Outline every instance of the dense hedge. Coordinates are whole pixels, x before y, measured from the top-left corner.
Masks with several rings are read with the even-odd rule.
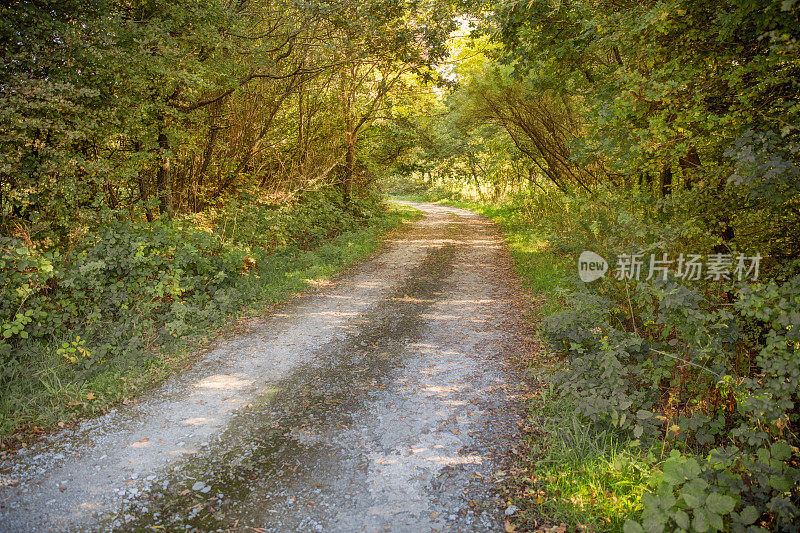
[[[233,203],[225,211],[199,218],[150,223],[116,222],[104,225],[71,245],[70,249],[44,248],[18,238],[0,236],[0,386],[7,390],[43,386],[36,372],[45,369],[63,380],[82,382],[104,371],[121,371],[146,365],[156,348],[198,331],[251,302],[276,300],[287,287],[285,279],[323,262],[318,255],[346,253],[334,246],[327,250],[327,241],[356,230],[383,215],[382,204],[374,196],[352,200],[346,209],[334,193],[313,193],[275,207],[251,202]],[[327,263],[339,259],[325,256]]]

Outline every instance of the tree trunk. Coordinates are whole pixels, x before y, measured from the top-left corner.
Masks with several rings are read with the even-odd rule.
[[[667,162],[663,167],[659,177],[660,187],[660,192],[662,197],[665,197],[671,194],[672,188],[672,171],[671,167]]]
[[[138,183],[139,191],[141,196],[147,222],[152,223],[154,220],[154,216],[151,210],[148,205],[149,197],[149,192],[146,181],[145,173],[140,170]]]
[[[343,200],[346,206],[350,203],[352,196],[354,174],[355,172],[355,137],[350,131],[346,135],[346,151],[345,170],[342,185],[342,190]]]
[[[138,171],[138,187],[147,222],[151,224],[154,220],[154,216],[148,204],[150,196],[149,188],[147,182],[147,173],[144,169]],[[135,140],[134,145],[134,152],[141,152],[141,143]]]
[[[168,156],[169,142],[166,134],[160,125],[157,142],[159,150],[159,165],[156,178],[159,200],[159,214],[163,217],[171,218],[173,213],[172,194],[172,188],[170,168],[170,157]]]
[[[298,110],[297,108],[298,118],[297,145],[298,168],[300,176],[305,176],[305,144],[304,140],[305,138],[304,123],[305,117],[303,103],[303,99],[304,93],[302,87],[298,91]]]
[[[679,159],[679,164],[682,170],[684,178],[684,187],[688,190],[692,190],[692,170],[698,168],[701,164],[698,152],[694,146],[690,146],[685,157]]]

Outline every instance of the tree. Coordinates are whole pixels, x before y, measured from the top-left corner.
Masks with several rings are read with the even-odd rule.
[[[216,1],[112,0],[90,4],[60,1],[28,0],[4,6],[1,38],[5,68],[1,79],[0,118],[5,126],[0,140],[0,213],[2,230],[42,223],[56,239],[67,239],[75,227],[93,227],[112,218],[169,218],[176,213],[202,210],[236,196],[240,191],[266,189],[292,195],[295,189],[332,185],[340,159],[346,162],[342,190],[346,201],[351,195],[359,135],[376,121],[388,97],[406,75],[422,75],[444,52],[443,42],[452,24],[446,5],[423,6],[394,1],[291,2],[283,0]]]

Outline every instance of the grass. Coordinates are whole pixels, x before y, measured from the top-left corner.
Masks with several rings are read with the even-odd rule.
[[[517,457],[512,479],[505,488],[507,500],[523,510],[515,517],[517,527],[530,530],[561,524],[593,531],[621,531],[627,518],[636,517],[641,510],[641,498],[653,467],[653,459],[637,443],[618,438],[612,432],[593,429],[572,416],[573,407],[549,390],[546,384],[548,374],[565,367],[569,362],[555,354],[541,338],[538,326],[545,317],[564,309],[566,304],[561,292],[575,273],[575,258],[558,250],[550,241],[548,220],[541,220],[527,209],[509,202],[497,205],[465,201],[451,195],[440,197],[429,193],[403,196],[405,200],[428,201],[470,209],[486,216],[498,224],[510,249],[519,275],[532,303],[530,315],[540,351],[531,354],[527,362],[527,373],[538,386],[527,401],[529,431],[525,435],[525,445]]]
[[[527,455],[518,458],[529,475],[517,480],[518,486],[512,488],[519,506],[527,510],[522,515],[523,523],[528,526],[545,523],[569,525],[595,531],[621,531],[626,520],[637,515],[641,510],[641,499],[652,469],[652,459],[638,447],[638,443],[620,439],[612,432],[595,430],[571,415],[572,408],[544,388],[529,400],[529,414],[531,421],[538,424],[542,431],[529,436]]]
[[[0,396],[0,448],[5,449],[23,446],[55,428],[70,425],[80,419],[99,415],[122,403],[136,401],[136,396],[186,368],[222,339],[240,333],[247,322],[309,287],[335,276],[374,252],[392,230],[422,215],[418,210],[392,203],[385,217],[374,218],[368,225],[355,231],[343,233],[313,250],[273,254],[265,264],[259,266],[258,276],[253,280],[256,295],[232,315],[220,317],[199,333],[187,335],[146,354],[123,369],[108,368],[83,381],[70,373],[63,357],[48,345],[35,352],[30,354],[25,379],[17,381]]]

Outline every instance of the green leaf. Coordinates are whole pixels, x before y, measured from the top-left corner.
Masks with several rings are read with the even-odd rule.
[[[772,444],[771,451],[772,457],[780,461],[785,461],[789,459],[791,455],[791,448],[786,442],[780,441]]]
[[[743,525],[749,525],[754,523],[759,517],[760,513],[755,507],[751,505],[744,508],[738,517]]]
[[[756,452],[756,454],[761,463],[768,463],[770,458],[770,453],[768,449],[766,448],[759,448]]]
[[[681,483],[686,479],[682,471],[682,466],[679,459],[671,457],[663,464],[663,480],[673,485]]]
[[[703,533],[709,529],[709,522],[707,514],[705,510],[701,509],[696,509],[694,515],[694,519],[692,523],[694,529],[699,533]]]
[[[721,531],[724,527],[724,522],[722,516],[716,513],[708,512],[707,517],[709,521],[710,528],[716,531]]]
[[[705,495],[701,492],[696,491],[692,490],[688,490],[684,489],[681,493],[681,496],[688,507],[695,509],[701,508],[705,500]]]
[[[664,531],[666,523],[666,519],[662,512],[657,515],[650,516],[644,519],[643,524],[644,530],[650,533],[659,533]]]
[[[687,479],[691,479],[696,478],[700,475],[701,471],[700,467],[696,459],[690,457],[685,463],[683,473]]]
[[[674,519],[677,525],[684,530],[688,530],[690,525],[690,517],[685,511],[681,510],[677,510],[674,515]]]
[[[793,485],[790,479],[786,477],[778,475],[772,475],[769,479],[770,486],[779,491],[784,492],[788,491],[792,489]]]
[[[726,515],[731,513],[735,507],[735,500],[731,496],[719,494],[715,492],[708,495],[706,502],[706,507],[713,512],[722,515]]]
[[[638,522],[628,519],[625,523],[623,527],[623,533],[644,533],[644,528]]]

